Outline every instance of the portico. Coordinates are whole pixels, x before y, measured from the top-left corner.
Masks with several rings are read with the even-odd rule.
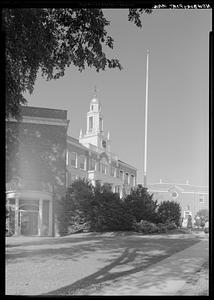
[[[44,191],[20,190],[16,190],[12,191],[7,191],[7,206],[10,212],[11,218],[14,218],[14,234],[17,235],[48,236],[53,236],[53,197],[51,193]]]

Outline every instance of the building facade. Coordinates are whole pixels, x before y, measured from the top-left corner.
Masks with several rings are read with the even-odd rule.
[[[148,184],[148,188],[149,192],[153,194],[154,200],[157,200],[159,203],[163,201],[172,200],[180,204],[181,208],[181,214],[182,218],[187,219],[190,214],[194,220],[196,215],[199,210],[205,209],[209,210],[209,198],[208,187],[200,186],[190,185],[188,181],[184,184],[169,183],[165,183],[160,180],[160,183]]]
[[[127,194],[129,194],[132,187],[136,186],[137,169],[134,167],[118,159],[118,156],[111,152],[111,143],[109,131],[106,136],[103,129],[103,115],[100,102],[96,96],[91,100],[86,122],[86,132],[84,135],[81,129],[79,139],[79,140],[68,136],[67,141],[67,186],[71,184],[71,182],[79,177],[89,179],[94,186],[97,180],[102,185],[108,185],[111,190],[119,194],[121,198]]]
[[[14,231],[15,235],[29,235],[50,236],[54,235],[55,224],[54,215],[54,200],[57,200],[64,192],[66,188],[66,165],[67,133],[68,124],[67,115],[67,111],[61,110],[31,107],[22,107],[22,121],[11,120],[7,123],[7,127],[13,135],[17,138],[15,142],[10,143],[7,140],[6,175],[6,194],[7,208],[14,219]]]
[[[64,194],[67,187],[71,184],[73,180],[80,178],[85,178],[91,181],[94,186],[97,180],[102,185],[107,185],[112,191],[117,193],[122,197],[129,193],[132,187],[136,186],[137,169],[134,167],[120,160],[117,155],[113,154],[110,147],[110,134],[105,135],[103,128],[103,115],[101,109],[101,105],[96,96],[90,101],[90,107],[87,117],[87,128],[84,136],[81,129],[79,139],[68,136],[67,133],[69,122],[67,119],[67,111],[53,109],[33,107],[22,107],[22,121],[11,120],[7,122],[7,127],[13,132],[14,136],[18,137],[17,141],[12,143],[7,142],[6,175],[6,200],[7,208],[14,221],[13,225],[15,235],[48,236],[54,236],[57,231],[57,223],[56,216],[57,202]]]

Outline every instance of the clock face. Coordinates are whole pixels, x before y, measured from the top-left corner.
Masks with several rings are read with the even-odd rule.
[[[106,148],[106,141],[104,139],[102,142],[102,147],[105,148]]]

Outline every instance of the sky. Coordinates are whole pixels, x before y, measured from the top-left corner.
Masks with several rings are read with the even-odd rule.
[[[211,9],[154,9],[152,14],[142,14],[142,30],[128,20],[128,9],[104,9],[104,15],[111,22],[106,31],[114,38],[114,49],[107,50],[108,57],[118,58],[123,67],[122,71],[113,69],[97,72],[93,69],[87,69],[80,73],[73,65],[65,72],[65,76],[57,80],[46,81],[38,74],[33,95],[24,94],[30,106],[64,109],[68,111],[69,127],[67,134],[78,139],[81,127],[84,134],[86,130],[86,115],[89,109],[89,105],[94,93],[94,86],[96,85],[98,98],[101,103],[104,117],[104,133],[110,131],[111,151],[119,156],[119,159],[137,168],[137,183],[143,183],[144,153],[144,146],[146,82],[146,53],[149,48],[148,123],[147,166],[147,183],[157,183],[161,178],[163,182],[174,183],[185,183],[187,179],[191,185],[208,186],[209,178],[209,36],[211,29]]]

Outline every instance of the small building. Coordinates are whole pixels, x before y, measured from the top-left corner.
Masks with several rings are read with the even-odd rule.
[[[172,200],[179,203],[181,207],[181,213],[183,218],[186,219],[188,218],[188,215],[191,215],[193,219],[194,219],[198,211],[202,209],[209,209],[209,204],[208,187],[204,186],[199,186],[191,185],[187,180],[185,184],[171,183],[164,183],[161,179],[159,183],[148,184],[149,193],[153,194],[154,200],[157,200],[159,203],[163,201]]]

